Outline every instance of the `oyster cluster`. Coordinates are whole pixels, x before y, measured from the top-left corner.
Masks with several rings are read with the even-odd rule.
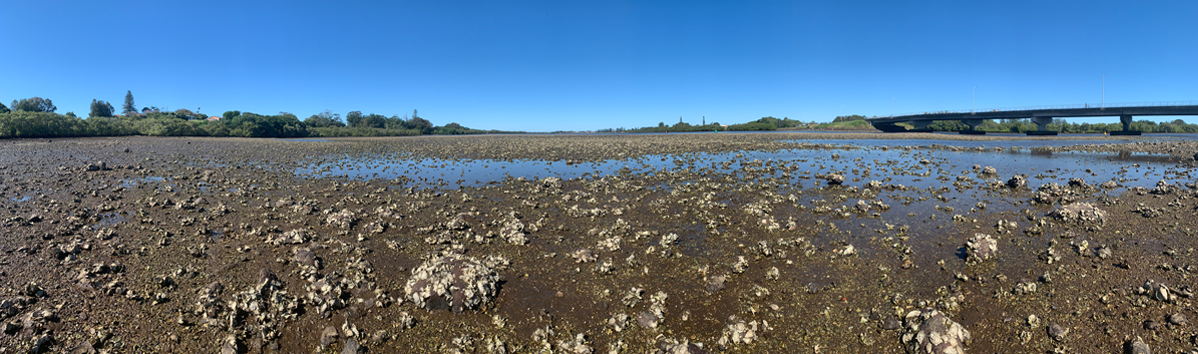
[[[965,345],[970,339],[970,332],[959,324],[949,319],[941,311],[930,308],[926,308],[921,310],[911,311],[905,317],[904,332],[901,338],[909,353],[946,354],[963,354]]]
[[[498,268],[505,267],[509,261],[501,257],[487,257],[482,260],[460,254],[452,253],[433,257],[414,270],[404,289],[409,299],[417,306],[431,310],[440,309],[451,309],[457,313],[465,309],[477,309],[498,295],[500,277],[497,272]]]
[[[983,262],[992,258],[997,254],[997,241],[989,235],[978,233],[965,243],[966,253],[966,264],[975,264]]]

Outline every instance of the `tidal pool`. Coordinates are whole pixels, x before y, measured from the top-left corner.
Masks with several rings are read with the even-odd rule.
[[[852,180],[845,185],[860,185],[873,180],[884,183],[927,188],[950,184],[959,176],[977,175],[974,165],[995,167],[999,174],[979,177],[1006,179],[1017,173],[1028,174],[1030,187],[1036,188],[1045,183],[1066,183],[1073,178],[1081,178],[1091,183],[1113,180],[1126,187],[1153,187],[1159,180],[1186,179],[1189,175],[1164,175],[1164,169],[1177,165],[1176,159],[1166,155],[1138,153],[1041,152],[1033,148],[1077,144],[1104,144],[1117,142],[1096,140],[972,141],[880,140],[803,140],[795,144],[822,144],[836,147],[799,148],[776,151],[750,151],[731,153],[691,153],[675,155],[651,155],[634,158],[578,163],[542,160],[461,160],[382,158],[348,158],[331,160],[298,168],[296,174],[311,177],[343,177],[355,180],[396,180],[409,181],[402,186],[439,187],[479,186],[509,178],[539,179],[549,177],[568,179],[583,177],[597,178],[617,174],[652,174],[659,171],[695,170],[701,172],[730,173],[762,164],[789,167],[792,182],[799,185],[818,174],[841,172]],[[947,146],[985,149],[952,151]]]

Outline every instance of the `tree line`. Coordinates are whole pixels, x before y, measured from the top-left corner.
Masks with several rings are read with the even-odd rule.
[[[302,120],[297,116],[286,112],[270,115],[236,111],[226,111],[217,119],[212,119],[197,110],[180,109],[172,111],[157,107],[144,107],[138,111],[131,90],[126,96],[119,116],[111,103],[93,99],[87,119],[81,118],[70,112],[59,114],[51,99],[38,97],[14,100],[7,106],[0,102],[0,138],[11,138],[148,135],[157,136],[275,137],[403,136],[508,133],[503,131],[471,129],[455,123],[436,126],[413,111],[411,117],[387,116],[351,111],[343,117],[327,110]]]
[[[767,116],[757,120],[738,124],[725,125],[715,122],[709,124],[703,119],[704,124],[698,125],[694,125],[685,122],[680,118],[678,123],[668,125],[663,122],[659,122],[657,126],[652,126],[636,128],[610,128],[597,130],[596,132],[605,133],[652,133],[675,132],[697,132],[706,131],[710,132],[719,131],[770,131],[784,128],[805,126],[809,124],[787,118],[776,118],[771,116]]]
[[[1099,133],[1123,131],[1122,123],[1106,123],[1072,122],[1056,117],[1051,123],[1046,125],[1046,130],[1064,133]],[[1198,124],[1187,123],[1180,119],[1159,123],[1146,120],[1136,120],[1131,123],[1131,130],[1149,133],[1198,133]],[[994,132],[1024,133],[1038,130],[1038,126],[1029,119],[1003,119],[998,121],[992,120],[985,120],[975,128],[979,131]],[[959,121],[953,120],[932,122],[929,128],[935,131],[964,131],[969,130],[969,126]]]

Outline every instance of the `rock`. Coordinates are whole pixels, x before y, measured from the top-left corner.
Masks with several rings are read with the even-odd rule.
[[[997,169],[991,166],[987,166],[982,169],[982,174],[985,175],[997,175]]]
[[[370,344],[375,345],[379,345],[384,343],[391,338],[390,334],[385,330],[378,330],[372,335],[370,340]]]
[[[594,349],[587,345],[587,339],[584,333],[579,333],[570,340],[558,341],[558,347],[561,352],[572,354],[592,354]]]
[[[1161,324],[1153,320],[1148,320],[1143,323],[1143,328],[1147,330],[1154,331],[1160,328]]]
[[[54,343],[54,339],[48,334],[44,334],[34,339],[30,348],[29,353],[34,354],[46,353],[50,352],[50,348]]]
[[[15,322],[7,322],[3,324],[3,332],[6,334],[13,335],[23,327],[19,323]]]
[[[70,352],[72,354],[95,354],[98,352],[92,344],[90,340],[85,340],[74,347]]]
[[[339,335],[339,333],[335,327],[331,326],[326,326],[321,335],[319,342],[321,347],[329,346]]]
[[[725,346],[729,344],[750,344],[753,340],[757,339],[756,332],[758,329],[758,322],[754,321],[747,323],[743,320],[738,319],[734,315],[729,318],[733,322],[726,327],[722,336],[719,341],[720,346]]]
[[[201,308],[205,308],[221,304],[219,299],[224,289],[222,285],[219,281],[213,281],[203,288],[198,293],[198,303]]]
[[[744,256],[738,256],[737,260],[732,266],[732,272],[738,274],[744,273],[748,268],[749,264],[747,260]]]
[[[257,283],[260,286],[267,283],[274,282],[278,281],[278,276],[267,268],[261,268],[257,279]]]
[[[311,239],[306,230],[300,229],[297,229],[288,231],[277,237],[267,235],[266,242],[274,245],[289,244],[301,244],[307,242]]]
[[[293,260],[302,267],[312,270],[320,270],[322,267],[322,262],[310,249],[305,247],[306,248],[295,248],[293,251],[294,255]]]
[[[336,226],[347,229],[350,228],[359,221],[355,213],[344,209],[338,212],[330,214],[326,220],[327,224]]]
[[[708,282],[706,286],[706,291],[709,293],[714,293],[725,288],[725,283],[728,276],[720,275],[710,277]]]
[[[989,235],[977,233],[965,243],[966,253],[966,264],[975,264],[983,262],[992,258],[997,254],[997,241]]]
[[[690,343],[685,340],[680,343],[663,343],[661,349],[667,354],[707,354],[708,352],[702,348],[702,344]]]
[[[478,220],[477,216],[472,213],[464,212],[463,213],[459,213],[449,221],[446,225],[446,227],[452,230],[457,230],[459,231],[469,229],[472,227],[472,223],[477,222]]]
[[[771,267],[767,272],[765,276],[766,280],[777,280],[780,276],[780,270],[776,267]]]
[[[845,175],[838,173],[829,173],[824,176],[825,181],[830,185],[841,185],[846,179]]]
[[[46,297],[46,293],[38,284],[34,282],[26,283],[23,293],[25,296],[36,297]]]
[[[1126,341],[1123,346],[1123,354],[1151,354],[1152,352],[1147,344],[1144,343],[1141,338],[1137,337],[1136,339]]]
[[[1057,341],[1064,341],[1065,337],[1069,333],[1069,328],[1061,326],[1055,323],[1048,325],[1047,330],[1050,337]]]
[[[1136,291],[1139,292],[1144,291],[1152,299],[1163,302],[1168,302],[1173,300],[1173,295],[1168,286],[1162,283],[1151,280],[1147,280],[1141,288]]]
[[[512,244],[519,245],[523,245],[528,242],[525,231],[525,226],[522,222],[513,219],[502,227],[500,234],[500,236]]]
[[[497,295],[500,278],[495,268],[501,264],[506,264],[507,260],[497,257],[488,257],[486,262],[459,254],[451,254],[443,256],[436,256],[412,271],[412,276],[405,285],[407,295],[416,305],[430,310],[439,309],[451,309],[457,313],[465,309],[475,309],[488,302]]]
[[[346,340],[345,344],[340,354],[357,354],[361,352],[360,345],[356,339],[351,338]]]
[[[1017,174],[1010,178],[1006,183],[1007,186],[1012,189],[1016,189],[1026,187],[1027,183],[1026,177]]]
[[[1168,317],[1168,322],[1176,326],[1185,325],[1188,321],[1185,316],[1180,313],[1174,313]]]
[[[621,313],[616,313],[612,318],[608,319],[607,324],[611,325],[616,332],[621,332],[627,325],[630,318],[627,314]]]
[[[237,340],[235,335],[230,335],[222,341],[222,345],[219,354],[237,354],[239,353]]]
[[[593,262],[597,259],[589,249],[584,248],[575,251],[570,255],[574,258],[576,263],[582,263]]]
[[[1106,212],[1089,203],[1074,203],[1069,205],[1059,206],[1048,214],[1050,216],[1066,222],[1083,223],[1094,223],[1096,222],[1100,224],[1105,222]]]
[[[546,177],[541,180],[542,185],[547,188],[561,189],[562,179],[559,177]]]
[[[937,309],[926,308],[921,310],[911,311],[905,317],[905,330],[901,338],[909,353],[943,354],[956,353],[964,354],[965,345],[970,341],[970,333],[957,323],[949,319]]]
[[[1180,191],[1180,188],[1176,185],[1171,184],[1164,180],[1162,180],[1157,182],[1156,186],[1149,192],[1157,195],[1165,195],[1174,193]]]
[[[895,318],[891,317],[886,319],[882,322],[881,326],[883,330],[897,330],[902,328],[902,322]]]
[[[660,319],[657,315],[653,313],[648,311],[644,311],[636,317],[637,323],[643,327],[651,329],[656,328]]]
[[[1114,181],[1107,181],[1100,184],[1099,187],[1105,189],[1114,189],[1119,187],[1118,183]]]

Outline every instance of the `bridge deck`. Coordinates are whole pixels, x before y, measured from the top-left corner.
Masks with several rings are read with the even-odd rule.
[[[987,119],[1021,119],[1032,118],[1040,127],[1040,134],[1056,134],[1045,130],[1045,126],[1051,118],[1119,116],[1123,124],[1125,133],[1139,133],[1130,131],[1131,116],[1198,116],[1198,100],[1166,104],[1131,104],[1119,106],[1093,107],[1086,105],[1043,107],[1024,109],[1006,109],[1002,110],[941,112],[903,115],[865,119],[876,128],[888,132],[908,131],[895,123],[907,123],[923,127],[932,121],[951,120],[958,120],[973,126]]]
[[[870,122],[887,123],[903,123],[912,121],[939,120],[986,119],[1019,119],[1037,117],[1048,117],[1057,118],[1080,117],[1123,116],[1175,116],[1198,116],[1198,104],[1194,105],[1164,106],[1132,107],[1106,107],[1047,109],[994,111],[931,113],[872,118],[866,120]]]

